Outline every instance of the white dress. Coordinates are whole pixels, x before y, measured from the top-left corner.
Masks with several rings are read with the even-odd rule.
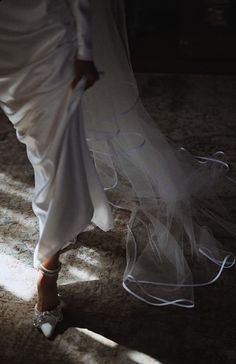
[[[35,195],[32,207],[39,219],[40,233],[34,257],[34,266],[66,245],[68,241],[80,232],[92,221],[105,231],[113,227],[110,205],[131,211],[127,229],[127,263],[123,278],[123,288],[139,299],[154,306],[173,305],[189,308],[194,307],[194,287],[205,286],[216,281],[224,269],[232,267],[236,261],[234,255],[218,241],[210,229],[217,225],[236,236],[235,225],[228,222],[227,212],[222,208],[224,191],[232,191],[235,195],[235,184],[227,176],[228,164],[216,155],[210,158],[194,158],[182,148],[170,145],[146,111],[142,104],[130,63],[122,0],[91,0],[92,27],[90,29],[89,0],[13,0],[0,2],[0,105],[15,127],[18,139],[27,145],[27,153],[35,172]],[[73,77],[73,62],[76,54],[81,59],[93,58],[99,71],[105,71],[105,77],[83,94],[85,78],[81,80],[74,91],[70,90]],[[87,149],[86,138],[91,155]]]
[[[92,56],[89,0],[74,0],[69,2],[62,0],[12,0],[0,2],[0,105],[16,129],[16,135],[20,142],[26,144],[27,155],[34,169],[35,179],[35,191],[32,207],[39,220],[39,238],[34,255],[34,264],[35,268],[48,257],[64,247],[79,233],[84,230],[91,221],[105,231],[111,229],[113,225],[111,210],[89,153],[84,133],[83,119],[80,110],[80,100],[83,94],[86,78],[82,78],[73,91],[71,86],[74,76],[74,61],[76,57],[83,60],[91,60]]]

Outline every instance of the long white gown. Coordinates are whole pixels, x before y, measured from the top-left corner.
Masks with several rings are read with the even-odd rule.
[[[119,0],[92,0],[91,5],[92,22],[90,22],[89,0],[13,0],[0,2],[0,105],[15,127],[18,139],[27,145],[27,153],[35,172],[35,195],[32,208],[39,219],[40,233],[34,256],[35,267],[44,259],[67,245],[69,240],[79,233],[92,221],[104,231],[113,228],[113,223],[110,206],[126,209],[131,213],[127,231],[127,263],[123,279],[124,288],[139,299],[156,306],[170,304],[186,308],[194,307],[194,287],[207,285],[216,281],[224,269],[234,266],[235,257],[216,240],[210,229],[217,224],[236,236],[235,224],[229,224],[220,196],[226,191],[235,191],[235,185],[227,176],[227,163],[217,157],[196,159],[183,149],[170,145],[146,112],[138,95],[138,90],[129,60],[129,52],[125,28],[123,1]],[[85,79],[81,80],[73,92],[70,85],[74,77],[73,62],[75,55],[82,59],[93,58],[99,70],[105,72],[105,77],[83,94]]]
[[[74,61],[76,57],[82,60],[92,60],[89,0],[62,1],[54,0],[14,0],[0,3],[0,105],[16,129],[16,134],[19,141],[26,144],[28,157],[34,169],[35,179],[35,193],[32,205],[33,209],[39,220],[39,238],[34,255],[34,268],[38,267],[39,263],[65,246],[79,233],[89,225],[91,221],[105,231],[111,229],[113,225],[111,210],[89,153],[85,137],[82,116],[80,112],[80,100],[83,94],[86,78],[82,78],[72,91],[71,84],[74,78]]]

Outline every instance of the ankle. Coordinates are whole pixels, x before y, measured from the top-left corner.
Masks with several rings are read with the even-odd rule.
[[[58,278],[58,274],[50,276],[46,275],[42,272],[40,271],[38,275],[38,281],[37,279],[38,284],[44,284],[44,283],[49,285],[51,284],[55,284],[55,282],[56,282]]]
[[[62,265],[60,261],[58,261],[56,266],[54,265],[50,265],[50,270],[49,267],[44,265],[45,264],[40,264],[39,269],[42,272],[47,276],[51,276],[58,275],[59,271],[60,273],[61,267]]]

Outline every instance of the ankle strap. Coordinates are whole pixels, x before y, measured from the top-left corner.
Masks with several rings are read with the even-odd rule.
[[[52,276],[56,275],[61,269],[61,263],[59,260],[59,264],[58,268],[57,268],[53,270],[45,268],[41,263],[39,267],[38,270],[41,270],[45,275]]]

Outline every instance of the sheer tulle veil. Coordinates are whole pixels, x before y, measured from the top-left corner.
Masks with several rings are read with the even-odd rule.
[[[147,112],[142,104],[130,62],[126,31],[124,5],[121,0],[92,0],[94,59],[98,70],[105,72],[101,80],[84,94],[82,106],[88,144],[98,173],[111,205],[115,208],[130,210],[130,217],[127,227],[127,263],[123,278],[123,285],[126,290],[139,299],[153,305],[174,305],[184,307],[194,307],[193,287],[207,285],[217,280],[224,268],[231,268],[235,262],[234,255],[226,250],[212,233],[210,227],[216,226],[236,235],[235,226],[226,219],[219,196],[223,190],[227,193],[236,186],[227,176],[228,165],[221,157],[221,153],[210,158],[195,158],[183,148],[176,147],[167,141]]]

